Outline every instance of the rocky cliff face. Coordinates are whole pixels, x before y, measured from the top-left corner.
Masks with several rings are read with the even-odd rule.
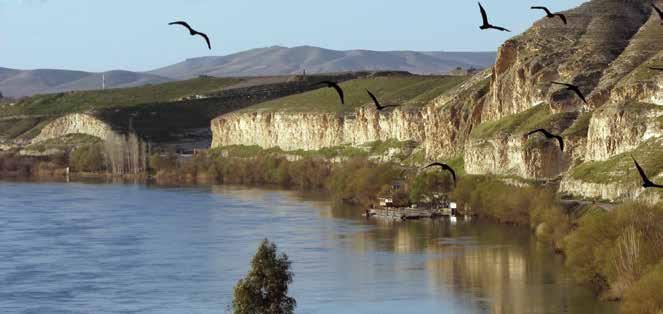
[[[109,137],[115,134],[110,125],[90,115],[84,114],[71,114],[57,119],[49,123],[43,127],[39,135],[32,140],[33,144],[70,134],[84,134],[104,139]]]
[[[332,147],[344,145],[361,145],[371,142],[395,139],[402,141],[414,140],[421,143],[423,136],[423,128],[420,122],[422,118],[421,112],[414,110],[401,110],[397,108],[393,112],[381,113],[371,107],[362,107],[350,114],[342,115],[331,113],[302,113],[265,111],[257,112],[233,113],[222,116],[212,121],[213,142],[212,147],[235,145],[258,145],[264,148],[278,147],[285,150],[316,150],[327,147]]]
[[[541,19],[526,32],[506,42],[499,50],[496,64],[418,110],[402,111],[398,109],[389,114],[381,114],[367,108],[355,111],[356,118],[325,113],[248,112],[221,116],[211,123],[214,136],[213,147],[228,145],[259,145],[266,148],[278,146],[286,150],[309,150],[345,144],[357,145],[372,141],[392,139],[417,141],[428,159],[448,159],[459,155],[464,157],[466,170],[470,174],[512,175],[532,179],[564,178],[561,191],[581,197],[611,199],[639,197],[637,179],[607,184],[580,177],[569,178],[568,173],[577,167],[594,162],[604,162],[615,156],[632,152],[646,141],[663,136],[663,72],[649,70],[650,66],[663,67],[663,43],[660,39],[660,20],[647,1],[631,0],[594,0],[565,13],[570,23],[566,26],[557,19]],[[528,138],[523,135],[536,128],[545,128],[564,137],[566,146],[562,153],[556,143],[535,135]],[[551,84],[551,80],[577,84],[589,100],[586,105],[573,93]],[[663,171],[662,166],[648,171],[656,173]]]
[[[587,152],[585,156],[585,161],[604,161],[615,155],[621,154],[632,150],[648,139],[655,137],[662,137],[663,131],[656,118],[663,116],[663,107],[639,103],[631,103],[620,105],[610,105],[595,111],[590,122],[587,143]]]

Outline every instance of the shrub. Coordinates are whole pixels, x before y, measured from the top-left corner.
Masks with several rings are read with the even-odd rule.
[[[625,292],[622,308],[622,313],[643,314],[658,314],[663,313],[663,262],[661,260],[653,270],[643,277]]]
[[[94,172],[104,170],[104,156],[102,146],[95,144],[93,145],[88,145],[80,147],[75,150],[71,153],[70,160],[70,165],[73,169],[77,171]]]
[[[530,212],[537,207],[553,207],[555,203],[555,195],[554,191],[542,188],[530,187],[518,187],[505,183],[498,179],[481,176],[466,176],[461,180],[459,180],[456,187],[451,194],[451,197],[466,208],[471,208],[477,214],[503,222],[524,225],[530,224]]]
[[[537,237],[541,240],[551,242],[556,249],[560,249],[562,240],[571,231],[571,222],[570,218],[561,207],[553,205],[549,206],[536,206],[530,213],[530,224],[536,231]]]
[[[452,190],[453,186],[453,180],[449,174],[440,172],[425,172],[416,176],[409,185],[409,197],[412,202],[418,202],[425,196],[430,196],[434,193],[438,192],[448,192]]]
[[[245,278],[240,280],[234,288],[233,311],[237,314],[249,314],[262,313],[285,314],[293,313],[296,306],[296,300],[288,295],[288,287],[293,281],[293,274],[290,269],[291,263],[286,254],[277,254],[277,246],[265,239],[259,247],[251,263],[251,269]]]
[[[152,154],[149,158],[149,167],[158,172],[159,171],[166,170],[166,171],[175,169],[177,165],[177,160],[175,154]]]
[[[373,202],[383,186],[392,184],[395,180],[399,178],[399,170],[395,164],[376,164],[364,158],[355,158],[337,166],[332,171],[327,185],[337,199],[357,204],[367,205]]]
[[[597,290],[605,292],[605,298],[618,299],[654,265],[660,262],[663,257],[663,231],[659,226],[663,219],[663,204],[654,206],[634,202],[623,204],[614,208],[611,212],[601,212],[589,214],[579,219],[577,228],[564,239],[564,246],[567,257],[566,263],[572,271],[576,279],[583,283],[589,284]]]

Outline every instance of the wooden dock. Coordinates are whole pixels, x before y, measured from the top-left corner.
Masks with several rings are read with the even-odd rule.
[[[378,209],[367,209],[364,216],[398,220],[407,220],[430,219],[438,218],[452,215],[452,210],[448,208],[431,209],[409,208],[382,208]]]

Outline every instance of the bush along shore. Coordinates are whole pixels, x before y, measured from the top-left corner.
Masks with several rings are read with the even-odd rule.
[[[540,240],[550,244],[557,252],[564,255],[566,263],[578,282],[591,288],[604,300],[623,300],[622,307],[629,313],[655,313],[654,309],[663,308],[663,234],[663,205],[649,205],[635,202],[623,203],[607,211],[591,204],[570,205],[559,200],[553,187],[533,184],[519,184],[513,179],[464,175],[461,168],[455,187],[447,174],[439,171],[421,171],[414,167],[405,167],[397,163],[376,163],[360,153],[333,163],[328,157],[306,154],[297,156],[285,155],[277,150],[226,149],[197,154],[184,159],[173,154],[151,154],[144,162],[157,183],[168,184],[215,184],[271,185],[300,190],[327,190],[335,200],[363,207],[373,203],[377,197],[388,193],[401,204],[415,203],[434,192],[446,193],[463,208],[479,216],[503,223],[530,227]],[[119,167],[109,162],[103,147],[98,143],[76,149],[68,155],[48,158],[25,157],[9,154],[0,155],[0,176],[60,176],[64,174],[63,168],[69,167],[74,172],[103,174]],[[394,194],[390,187],[397,180],[405,187]],[[463,161],[451,161],[457,165]]]

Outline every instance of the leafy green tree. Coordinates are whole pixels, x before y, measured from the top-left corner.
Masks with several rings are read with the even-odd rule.
[[[93,145],[88,145],[80,147],[75,150],[71,153],[70,160],[70,165],[77,171],[97,172],[98,171],[104,170],[104,156],[100,145],[95,144]]]
[[[424,172],[415,177],[413,181],[410,185],[409,195],[412,202],[418,202],[425,196],[430,196],[435,193],[446,192],[450,191],[453,185],[452,180],[447,173],[439,172]]]
[[[288,296],[288,285],[292,283],[294,274],[290,271],[291,263],[286,254],[277,254],[277,246],[265,239],[259,247],[251,263],[251,269],[245,278],[240,280],[234,288],[233,312],[237,314],[257,314],[261,313],[280,314],[288,314],[293,313],[296,306],[296,302],[294,298]]]

